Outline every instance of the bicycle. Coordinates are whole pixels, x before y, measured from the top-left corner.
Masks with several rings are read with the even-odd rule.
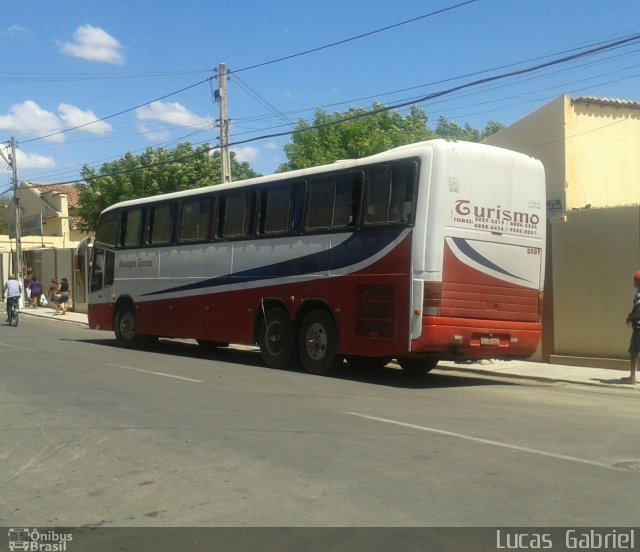
[[[18,327],[19,311],[19,302],[18,298],[8,298],[8,317],[9,325],[14,327]]]

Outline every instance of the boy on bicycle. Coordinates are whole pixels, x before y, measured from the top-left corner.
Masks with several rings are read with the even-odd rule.
[[[22,294],[22,290],[20,284],[16,278],[15,274],[10,274],[8,279],[5,283],[3,293],[3,300],[6,295],[7,299],[7,317],[9,317],[10,308],[12,303],[19,304],[19,300]],[[9,318],[7,318],[7,322],[9,322]]]

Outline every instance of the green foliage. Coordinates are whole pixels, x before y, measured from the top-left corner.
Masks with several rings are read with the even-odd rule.
[[[449,121],[442,116],[438,120],[435,130],[435,134],[441,138],[473,142],[480,142],[480,141],[504,128],[501,124],[493,121],[489,121],[486,126],[484,131],[477,130],[466,123],[462,128],[454,121]]]
[[[312,131],[308,123],[301,121],[296,125],[296,132],[292,138],[292,142],[283,147],[289,161],[280,166],[279,172],[310,167],[333,162],[339,159],[359,158],[413,142],[429,139],[435,137],[427,128],[427,114],[417,107],[412,107],[410,113],[404,116],[392,110],[371,114],[383,106],[374,103],[371,109],[353,108],[344,113],[328,114],[322,110],[316,110]]]
[[[83,167],[81,174],[85,183],[77,185],[79,194],[77,211],[82,230],[95,231],[100,213],[105,208],[117,202],[216,184],[220,182],[221,165],[219,152],[210,153],[207,144],[195,148],[189,143],[184,143],[171,150],[149,148],[139,156],[127,153],[121,159],[103,164],[99,171],[87,166]],[[231,151],[231,165],[232,179],[237,180],[259,176],[247,163],[239,163],[235,158],[235,154]]]
[[[409,114],[404,116],[394,110],[375,112],[382,108],[381,104],[374,103],[370,109],[362,108],[351,108],[344,113],[329,114],[321,110],[317,110],[312,125],[303,120],[298,123],[290,143],[283,147],[288,161],[279,167],[278,172],[300,169],[330,163],[340,159],[351,159],[364,157],[410,143],[437,138],[442,138],[478,142],[504,127],[500,123],[489,122],[484,131],[480,131],[467,124],[461,128],[456,122],[440,117],[435,129],[431,131],[428,127],[428,117],[427,112],[413,105]]]

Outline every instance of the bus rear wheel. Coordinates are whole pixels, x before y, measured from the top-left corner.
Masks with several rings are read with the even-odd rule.
[[[272,308],[266,312],[260,324],[258,336],[258,343],[263,360],[268,367],[274,369],[283,369],[290,368],[296,357],[296,339],[294,327],[287,313],[282,308]]]
[[[434,358],[399,358],[398,363],[405,372],[411,379],[418,380],[424,378],[426,374],[435,368],[438,363],[438,359]]]
[[[321,309],[316,309],[309,312],[305,317],[300,328],[299,339],[300,358],[306,371],[313,374],[320,375],[328,374],[336,370],[341,363],[342,358],[337,353],[338,344],[336,327],[332,318],[327,312]]]

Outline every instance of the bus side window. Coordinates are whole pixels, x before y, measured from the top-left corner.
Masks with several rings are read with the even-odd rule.
[[[123,212],[121,220],[121,230],[120,245],[124,247],[139,246],[141,241],[144,218],[144,210],[141,208],[133,208]]]
[[[290,194],[291,190],[290,185],[288,184],[281,184],[267,188],[261,193],[260,219],[260,234],[286,233],[289,229]]]
[[[368,173],[368,181],[366,199],[365,224],[377,224],[410,222],[413,215],[413,205],[415,194],[415,184],[417,173],[417,163],[413,161],[396,163],[392,166],[384,166],[372,167]]]
[[[212,208],[212,198],[209,197],[185,200],[182,205],[178,239],[181,242],[187,242],[205,240],[209,238],[210,234],[210,227]]]
[[[414,161],[399,163],[393,166],[389,207],[388,222],[407,222],[411,220],[413,205],[415,177],[417,173],[417,167]]]
[[[335,178],[331,176],[329,177],[320,177],[309,180],[307,206],[307,216],[306,227],[311,230],[331,227],[335,190]]]
[[[111,246],[116,246],[118,241],[117,239],[118,231],[118,212],[110,212],[100,218],[99,225],[96,235],[96,241]]]
[[[365,223],[370,224],[378,224],[387,222],[387,214],[389,206],[389,191],[391,180],[391,174],[388,166],[382,166],[369,168],[368,177],[368,183],[366,197]]]
[[[221,221],[222,229],[221,236],[224,238],[234,238],[251,235],[253,228],[253,222],[255,207],[255,198],[256,194],[255,190],[243,190],[238,192],[230,192],[225,195],[224,199],[221,203]]]
[[[171,243],[173,235],[172,229],[173,227],[173,213],[174,209],[172,204],[164,203],[166,204],[156,205],[150,209],[150,219],[148,232],[148,243],[155,245],[165,245]]]
[[[305,182],[295,182],[291,187],[291,231],[298,233],[302,232],[302,227],[304,211],[304,202]]]
[[[363,176],[361,172],[347,173],[338,175],[336,182],[335,200],[332,227],[340,227],[353,226],[358,223],[360,209],[362,182]]]

